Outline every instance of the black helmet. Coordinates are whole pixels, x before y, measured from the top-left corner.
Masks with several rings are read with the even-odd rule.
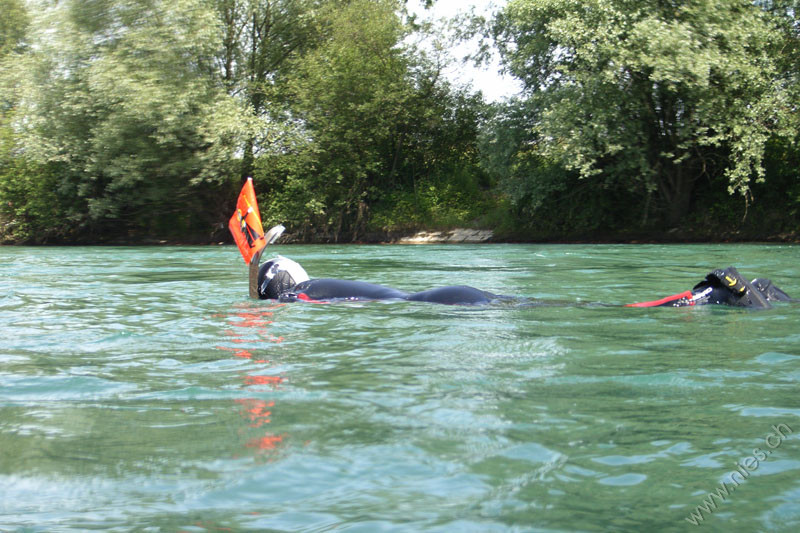
[[[304,269],[297,263],[287,258],[278,256],[262,264],[259,269],[258,280],[258,290],[259,298],[264,299],[277,299],[284,293],[294,288],[297,284],[310,279]]]

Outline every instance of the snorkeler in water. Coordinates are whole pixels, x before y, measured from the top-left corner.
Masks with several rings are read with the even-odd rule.
[[[260,299],[275,299],[282,302],[303,301],[321,302],[336,300],[362,301],[367,300],[397,300],[420,301],[445,304],[476,305],[509,299],[468,286],[450,286],[413,293],[366,282],[336,279],[310,279],[305,270],[296,262],[278,255],[259,267],[257,293]],[[766,278],[758,278],[749,282],[742,277],[734,266],[712,271],[691,290],[654,301],[627,305],[630,307],[654,307],[659,306],[680,307],[713,304],[760,309],[771,308],[770,302],[792,300],[787,294]]]
[[[303,301],[321,302],[335,300],[363,301],[380,300],[398,300],[417,301],[446,304],[471,305],[487,304],[499,296],[468,286],[448,286],[420,292],[411,293],[380,285],[359,281],[325,278],[312,280],[301,266],[293,260],[278,255],[261,265],[258,272],[257,295],[259,299],[275,299],[282,302]]]
[[[477,305],[509,299],[482,290],[467,286],[450,286],[413,293],[409,293],[396,289],[366,282],[336,279],[310,279],[305,270],[296,262],[278,255],[261,265],[258,272],[257,297],[263,299],[274,299],[284,302],[302,301],[323,302],[335,300],[366,301],[373,300],[402,300],[463,305]],[[713,270],[691,290],[654,301],[630,304],[626,307],[678,307],[714,304],[755,309],[766,309],[772,307],[770,302],[793,300],[767,278],[758,278],[749,282],[741,276],[735,267]]]

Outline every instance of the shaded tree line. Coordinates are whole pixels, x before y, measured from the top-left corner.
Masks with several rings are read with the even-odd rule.
[[[797,159],[798,117],[798,2],[792,1],[695,0],[691,1],[589,0],[581,3],[556,0],[512,0],[492,22],[487,33],[500,50],[505,67],[525,84],[521,98],[498,108],[488,139],[503,150],[487,152],[522,220],[530,220],[546,234],[608,232],[633,235],[686,226],[700,230],[698,237],[728,236],[750,210],[750,235],[764,237],[771,231],[797,235],[800,188],[797,171],[789,170]]]
[[[473,21],[487,42],[498,49],[504,68],[524,84],[520,96],[490,105],[473,89],[451,85],[443,74],[448,58],[414,46],[412,38],[430,31],[395,0],[0,0],[0,239],[4,242],[143,242],[161,239],[203,242],[228,238],[224,227],[243,179],[254,176],[265,225],[282,222],[302,240],[348,242],[387,232],[460,225],[490,227],[511,239],[658,235],[674,227],[741,228],[745,211],[755,234],[796,233],[800,206],[798,167],[798,4],[794,0],[758,1],[512,0],[490,19]]]

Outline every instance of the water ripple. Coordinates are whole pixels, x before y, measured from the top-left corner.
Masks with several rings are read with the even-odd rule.
[[[276,305],[246,299],[246,269],[232,247],[92,248],[0,248],[0,485],[0,529],[55,531],[113,530],[448,531],[679,530],[687,514],[757,448],[771,452],[719,513],[706,517],[711,527],[734,524],[743,530],[793,530],[800,526],[797,474],[800,464],[800,410],[795,396],[800,374],[800,307],[789,304],[758,314],[739,309],[627,309],[617,305],[687,289],[712,268],[737,262],[742,273],[770,276],[791,294],[800,294],[798,247],[748,245],[640,246],[499,245],[495,246],[286,246],[278,250],[300,261],[311,275],[362,279],[410,290],[463,283],[519,298],[490,307],[451,307],[405,302]],[[793,430],[773,449],[764,441],[780,423]]]

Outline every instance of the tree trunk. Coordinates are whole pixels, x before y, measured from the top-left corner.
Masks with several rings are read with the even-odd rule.
[[[248,177],[252,177],[254,166],[254,140],[250,137],[245,143],[243,150],[240,173],[242,180],[246,180]]]
[[[672,173],[664,177],[660,180],[661,184],[661,192],[666,204],[667,210],[667,222],[670,226],[674,227],[679,225],[689,212],[691,204],[695,181],[694,177],[686,173],[684,168],[679,165],[673,169]]]

